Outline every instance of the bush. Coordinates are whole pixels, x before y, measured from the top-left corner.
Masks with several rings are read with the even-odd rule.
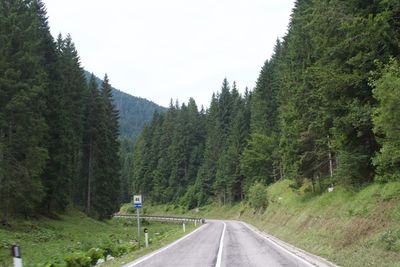
[[[387,230],[381,237],[381,240],[385,245],[386,250],[398,252],[400,251],[400,230],[396,231],[391,230]]]
[[[257,182],[251,186],[249,190],[249,195],[248,199],[250,206],[256,209],[260,210],[264,210],[266,209],[268,205],[267,190],[267,186],[259,182]]]
[[[90,267],[91,265],[91,258],[83,252],[75,252],[65,257],[64,260],[67,262],[68,266],[69,267]]]
[[[98,248],[91,248],[87,253],[87,254],[91,259],[91,263],[92,265],[96,265],[97,261],[102,258],[104,258],[104,253],[106,252],[102,249]]]
[[[132,206],[131,206],[126,209],[126,210],[128,214],[132,214],[136,213],[136,209]]]
[[[67,262],[65,260],[61,259],[56,259],[55,261],[51,262],[49,262],[43,265],[43,267],[67,267],[69,266]]]

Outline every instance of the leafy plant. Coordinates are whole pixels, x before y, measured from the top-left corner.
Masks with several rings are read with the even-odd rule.
[[[248,199],[250,206],[256,209],[262,210],[266,209],[268,205],[267,188],[265,185],[259,182],[256,182],[255,184],[251,186],[249,190]]]

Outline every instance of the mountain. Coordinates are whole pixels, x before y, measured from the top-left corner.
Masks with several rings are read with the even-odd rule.
[[[146,123],[149,123],[151,120],[155,111],[163,112],[167,109],[160,106],[151,101],[125,93],[118,89],[112,87],[113,100],[116,106],[119,111],[119,119],[120,133],[121,137],[126,137],[135,141],[140,132]],[[87,80],[89,80],[91,73],[85,70],[85,75]],[[100,85],[102,81],[100,78],[96,77],[97,82]]]

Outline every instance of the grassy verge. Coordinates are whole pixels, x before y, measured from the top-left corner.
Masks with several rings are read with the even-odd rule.
[[[169,205],[159,206],[148,208],[147,212],[155,214],[183,214],[210,218],[231,219],[239,219],[250,223],[263,230],[305,250],[328,259],[342,266],[400,266],[400,183],[374,184],[357,191],[349,191],[337,186],[332,193],[314,194],[310,193],[308,184],[299,190],[293,190],[290,186],[290,181],[284,179],[268,188],[269,205],[266,211],[257,211],[242,203],[231,206],[214,204],[195,210],[188,211]]]
[[[8,226],[0,226],[0,266],[12,266],[12,259],[10,253],[10,248],[13,243],[20,245],[24,263],[24,266],[43,266],[47,263],[56,261],[61,264],[56,266],[65,266],[65,258],[71,258],[71,255],[78,256],[82,256],[82,260],[87,260],[88,251],[94,248],[105,251],[112,250],[111,254],[118,255],[134,250],[134,254],[130,254],[132,258],[137,257],[168,242],[169,242],[183,234],[181,225],[173,224],[166,224],[154,222],[144,222],[142,226],[148,228],[150,237],[150,247],[146,249],[137,250],[137,227],[135,219],[114,219],[102,222],[92,219],[77,211],[71,210],[67,214],[62,216],[58,220],[43,218],[36,220],[26,220],[14,221]],[[81,267],[83,263],[77,263]],[[191,229],[189,225],[188,230]]]

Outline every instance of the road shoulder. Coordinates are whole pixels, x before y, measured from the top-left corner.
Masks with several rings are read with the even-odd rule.
[[[292,256],[297,257],[312,265],[322,267],[339,267],[339,266],[319,256],[312,254],[290,244],[283,241],[278,238],[268,234],[260,230],[252,225],[242,221],[234,220],[235,221],[241,223],[254,232],[258,235],[262,237],[283,250],[288,253],[292,254]]]

